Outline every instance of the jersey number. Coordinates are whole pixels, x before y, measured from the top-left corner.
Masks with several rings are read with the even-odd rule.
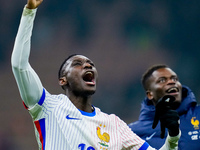
[[[92,146],[90,146],[86,149],[86,144],[80,143],[82,144],[79,144],[78,148],[81,150],[95,150]]]

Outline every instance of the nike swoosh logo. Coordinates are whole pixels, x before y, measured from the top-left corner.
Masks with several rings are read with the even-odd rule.
[[[155,131],[153,134],[147,137],[146,138],[147,141],[151,139],[156,133]]]
[[[68,115],[67,114],[66,119],[71,120],[82,120],[79,118],[75,118],[71,117]]]

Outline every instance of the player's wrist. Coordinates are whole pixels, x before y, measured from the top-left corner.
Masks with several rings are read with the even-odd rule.
[[[35,14],[37,10],[37,8],[35,9],[31,9],[27,8],[27,4],[26,6],[25,4],[23,12],[23,16],[32,15],[30,14]]]

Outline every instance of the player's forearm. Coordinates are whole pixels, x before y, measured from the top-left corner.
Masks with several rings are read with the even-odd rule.
[[[23,12],[20,22],[20,23],[17,34],[14,45],[14,47],[11,60],[12,64],[12,67],[14,67],[24,70],[22,69],[26,69],[28,67],[28,63],[30,52],[30,39],[32,34],[33,24],[36,12],[36,9],[27,9],[25,6]]]
[[[42,94],[42,92],[43,88],[39,78],[35,72],[31,67],[29,63],[30,47],[30,43],[33,26],[33,22],[35,17],[36,11],[36,9],[30,10],[26,8],[25,8],[23,12],[18,31],[15,42],[11,60],[12,68],[21,96],[23,100],[28,107],[32,107],[34,104],[38,102]]]
[[[181,135],[181,131],[179,131],[179,134],[177,136],[171,137],[168,135],[164,145],[159,149],[161,150],[178,150],[178,140],[179,140]]]

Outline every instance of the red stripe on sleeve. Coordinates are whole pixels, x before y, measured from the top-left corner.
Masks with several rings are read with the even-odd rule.
[[[43,138],[41,129],[40,125],[39,120],[35,121],[34,122],[36,127],[39,134],[40,141],[42,144],[42,150],[44,150],[44,144],[43,146],[44,142],[43,144]]]
[[[25,108],[26,109],[27,109],[29,108],[25,105],[24,101],[22,101]]]

